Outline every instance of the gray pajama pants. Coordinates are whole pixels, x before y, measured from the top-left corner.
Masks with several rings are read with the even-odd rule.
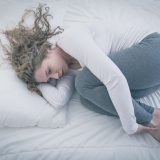
[[[156,91],[160,86],[160,33],[152,33],[146,37],[139,43],[136,44],[129,48],[122,50],[117,53],[113,53],[107,56],[119,67],[122,72],[126,78],[131,92],[132,98],[135,114],[137,121],[137,123],[142,124],[149,124],[152,118],[152,114],[154,110],[154,108],[143,103],[136,101],[136,99],[146,96]],[[80,96],[81,103],[86,107],[94,111],[104,114],[119,117],[111,100],[107,90],[103,83],[93,75],[87,67],[84,67],[82,71],[77,75],[75,82],[75,87]]]

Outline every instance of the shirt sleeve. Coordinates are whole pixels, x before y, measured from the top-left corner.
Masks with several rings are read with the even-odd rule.
[[[42,83],[37,86],[40,91],[41,91],[43,96],[46,100],[48,102],[53,106],[51,107],[56,107],[54,108],[59,109],[61,108],[68,103],[70,99],[74,92],[75,88],[75,78],[76,74],[74,72],[70,71],[64,75],[59,79],[57,81],[55,86],[52,85],[54,84],[46,83]]]
[[[138,124],[136,122],[136,117],[135,117],[133,105],[131,95],[127,81],[123,74],[113,61],[96,45],[95,41],[94,41],[89,29],[85,27],[79,27],[75,28],[73,27],[69,27],[71,28],[67,28],[62,34],[61,37],[57,43],[59,47],[60,47],[66,52],[75,58],[80,61],[105,85],[107,89],[111,99],[119,115],[122,125],[124,129],[128,134],[132,134],[136,132],[138,128]],[[108,50],[109,52],[109,47]]]

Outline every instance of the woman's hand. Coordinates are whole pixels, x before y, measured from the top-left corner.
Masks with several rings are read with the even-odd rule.
[[[153,131],[157,131],[159,129],[156,127],[144,126],[140,124],[138,124],[138,128],[136,132],[135,133],[135,134],[139,133],[143,133]]]

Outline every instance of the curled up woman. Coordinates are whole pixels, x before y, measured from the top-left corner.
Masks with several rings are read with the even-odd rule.
[[[35,91],[53,105],[57,105],[58,101],[63,101],[60,105],[64,105],[70,98],[75,87],[77,91],[80,95],[81,103],[88,108],[107,115],[119,117],[124,131],[128,134],[142,133],[146,132],[152,135],[156,140],[160,141],[160,108],[155,108],[135,100],[148,95],[159,89],[160,83],[160,34],[156,32],[145,30],[139,34],[128,31],[127,32],[125,27],[123,32],[120,32],[114,25],[114,27],[109,24],[100,24],[95,22],[86,25],[75,24],[62,29],[59,26],[53,30],[49,21],[49,7],[40,4],[36,9],[26,10],[26,11],[21,20],[14,28],[3,31],[10,43],[9,48],[3,45],[3,47],[6,51],[7,59],[16,71],[18,77],[26,83],[30,91]],[[27,17],[27,14],[34,16],[34,22],[32,27],[25,26],[25,21]],[[58,35],[59,37],[55,45],[49,40]],[[49,83],[57,79],[57,84],[55,88]],[[73,71],[81,69],[76,75]]]

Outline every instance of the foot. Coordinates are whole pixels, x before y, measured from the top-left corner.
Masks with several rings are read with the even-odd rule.
[[[155,131],[149,131],[149,132],[153,138],[155,138],[159,143],[160,141],[160,129],[159,129]]]
[[[153,117],[151,121],[150,126],[154,127],[158,127],[159,129],[160,125],[160,108],[155,108],[153,113]]]

